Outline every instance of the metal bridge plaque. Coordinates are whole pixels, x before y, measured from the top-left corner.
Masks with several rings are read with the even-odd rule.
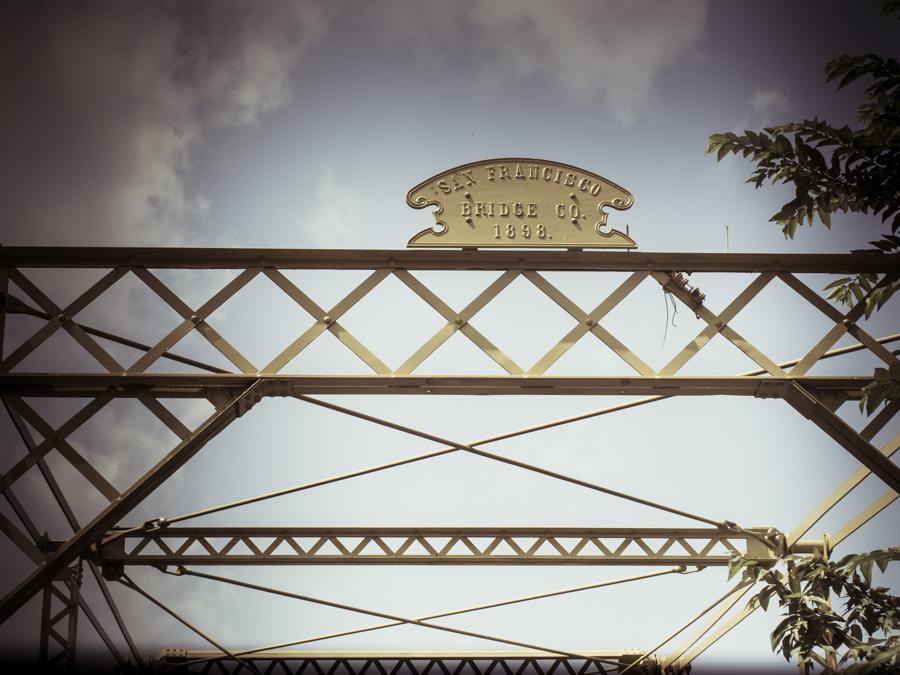
[[[636,248],[636,244],[627,234],[607,227],[606,206],[623,211],[633,205],[633,196],[620,186],[594,173],[569,165],[537,159],[506,158],[483,160],[453,168],[430,178],[410,190],[407,195],[407,204],[418,209],[434,206],[435,227],[423,230],[410,239],[408,247],[455,247]]]

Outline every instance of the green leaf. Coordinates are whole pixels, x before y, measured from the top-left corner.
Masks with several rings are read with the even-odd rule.
[[[733,146],[727,143],[723,143],[719,148],[717,154],[717,161],[721,161],[729,152]]]

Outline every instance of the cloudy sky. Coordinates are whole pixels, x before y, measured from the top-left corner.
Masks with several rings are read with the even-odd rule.
[[[476,2],[171,2],[5,2],[0,12],[1,244],[34,245],[400,248],[431,219],[403,202],[407,189],[446,168],[489,157],[541,157],[582,167],[622,185],[636,196],[632,209],[609,217],[613,226],[627,225],[643,251],[723,251],[726,224],[732,251],[845,251],[878,236],[878,223],[857,216],[837,219],[832,230],[803,228],[791,243],[768,220],[790,193],[780,187],[756,191],[744,182],[751,166],[736,158],[717,163],[703,152],[709,135],[815,116],[853,124],[860,86],[839,92],[823,83],[824,62],[842,53],[897,56],[897,21],[879,16],[879,2],[518,1]],[[853,461],[782,403],[669,401],[644,417],[632,413],[502,448],[514,456],[739,522],[789,529],[856,466]],[[540,480],[468,458],[456,458],[234,514],[228,522],[272,524],[688,525]],[[424,450],[422,443],[280,400],[268,402],[227,432],[132,519],[180,512]],[[570,648],[648,648],[725,588],[719,569],[638,592],[631,589],[468,618],[456,624]],[[616,570],[443,570],[366,569],[364,574],[339,569],[240,573],[385,611],[420,613],[616,576]],[[141,578],[234,647],[320,632],[364,619],[282,603],[263,611],[254,597],[197,583],[186,594],[146,572]],[[405,402],[353,400],[346,403],[462,441],[603,405],[607,400]],[[158,458],[175,439],[123,403],[74,439],[120,489]],[[254,281],[239,303],[219,313],[217,327],[258,365],[307,325],[290,302]],[[377,298],[387,310],[361,308],[346,322],[394,367],[443,322],[425,306],[401,310],[398,285],[388,283]],[[669,329],[658,289],[643,288],[631,314],[619,313],[620,328],[659,366],[700,329],[684,310]],[[174,313],[138,305],[150,295],[130,276],[108,293],[114,309],[90,308],[84,320],[146,340],[168,332]],[[814,310],[790,332],[797,345],[766,327],[797,313],[782,289],[772,292],[772,315],[752,314],[741,328],[779,361],[800,355],[828,328]],[[525,362],[565,326],[510,336],[530,298],[518,285],[479,326]],[[115,589],[146,650],[203,644],[122,590]],[[348,649],[491,647],[409,627],[324,646]],[[703,658],[766,660],[772,614],[753,618]],[[846,544],[868,549],[896,544],[896,505]],[[323,306],[337,301],[360,277],[296,277]],[[462,306],[494,277],[433,277],[455,309]],[[55,342],[18,370],[75,370],[73,346]],[[196,303],[209,296],[224,276],[160,275]],[[347,354],[330,344],[292,367],[297,372],[339,371]],[[35,271],[32,276],[61,304],[91,281],[84,273],[73,281]],[[0,630],[4,645],[37,633],[35,603]],[[710,302],[722,309],[749,279],[703,280]],[[706,364],[720,375],[749,368],[725,346]],[[831,527],[832,531],[884,488],[872,480]],[[4,471],[24,452],[3,420]],[[102,504],[67,477],[85,518]],[[39,324],[10,322],[6,354]],[[585,307],[602,299],[590,283],[576,280],[570,286]],[[35,493],[33,506],[62,537],[66,530]],[[460,371],[455,351],[431,364],[434,372]],[[868,328],[875,335],[898,331],[883,315]],[[11,551],[7,588],[26,567]],[[561,371],[580,372],[590,355],[578,352]],[[840,372],[869,372],[873,362],[858,358]],[[198,422],[203,410],[171,405],[187,421]],[[197,340],[181,350],[214,359]],[[400,337],[377,323],[410,327]],[[841,413],[859,424],[849,403]],[[66,410],[44,410],[65,420]]]

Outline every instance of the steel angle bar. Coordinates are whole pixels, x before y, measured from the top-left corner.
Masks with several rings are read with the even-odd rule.
[[[787,536],[786,543],[788,547],[794,546],[806,532],[810,529],[835,505],[854,489],[871,472],[864,466],[852,475],[806,518],[802,522],[798,527]],[[688,664],[705,651],[756,610],[746,606],[743,609],[718,628],[701,643],[697,643],[713,626],[708,626],[687,645],[683,645],[680,652],[674,656]],[[896,434],[887,444],[882,447],[880,452],[888,456],[897,450],[900,445],[900,434]],[[886,503],[879,508],[875,504],[883,503],[888,497],[888,492],[862,513],[873,511],[869,518],[885,507]],[[842,535],[842,539],[850,534]]]
[[[10,306],[9,277],[11,269],[8,265],[0,265],[0,300],[2,300],[2,304],[0,304],[0,363],[2,363],[5,355],[4,350],[6,331],[6,320],[7,314],[11,312]]]
[[[670,274],[656,272],[652,276],[659,282],[663,289],[671,293],[706,322],[707,326],[690,342],[660,371],[660,375],[671,376],[679,370],[717,334],[719,333],[773,377],[785,377],[785,373],[778,365],[727,324],[773,279],[774,274],[766,272],[760,274],[717,316],[701,303],[696,301]]]
[[[268,267],[263,272],[274,284],[315,319],[316,323],[299,336],[268,364],[262,370],[266,373],[276,373],[282,369],[314,340],[326,330],[331,333],[376,373],[387,374],[391,372],[389,367],[385,364],[339,323],[338,319],[346,313],[384,280],[390,273],[386,270],[376,270],[352,290],[328,312],[323,309],[279,271]]]
[[[394,275],[412,291],[442,316],[448,323],[426,342],[396,370],[396,374],[406,375],[412,372],[431,354],[457,331],[461,332],[479,349],[511,375],[522,375],[524,371],[510,358],[488,339],[470,323],[473,317],[506,288],[519,276],[519,271],[507,271],[490,284],[458,314],[415,277],[405,270],[395,270]]]
[[[740,585],[738,589],[730,590],[703,609],[693,618],[676,630],[663,640],[650,649],[644,652],[647,655],[655,655],[657,651],[667,644],[672,640],[721,604],[726,603],[734,592],[740,588]],[[636,661],[620,671],[620,675],[622,675],[631,670],[641,662]],[[743,586],[752,586],[749,582]]]
[[[831,347],[848,331],[848,327],[862,316],[865,310],[865,299],[860,300],[843,316],[793,275],[788,273],[780,273],[779,278],[788,286],[811,304],[825,313],[828,317],[834,321],[834,325],[826,333],[795,366],[789,373],[793,376],[798,376],[807,373],[811,367],[817,363],[826,352]]]
[[[709,631],[713,629],[724,616],[733,609],[736,604],[752,590],[753,584],[740,582],[730,592],[723,596],[718,606],[706,622],[669,655],[662,659],[663,668],[670,667],[677,671],[691,663],[691,659],[683,659],[685,653],[701,640]]]
[[[590,658],[585,654],[552,648],[442,625],[410,617],[404,617],[323,599],[247,582],[236,579],[214,575],[180,567],[174,572],[163,572],[177,576],[192,576],[270,594],[375,617],[393,622],[418,626],[469,637],[477,638],[523,648],[537,650],[547,653],[572,658]],[[590,659],[599,664],[600,660]],[[601,666],[600,672],[606,672]]]
[[[99,573],[97,564],[89,561],[88,566],[115,621],[127,644],[136,663],[140,662],[140,657],[122,616],[110,593],[106,582]],[[62,490],[44,459],[41,457],[37,459],[37,466],[49,489],[73,532],[76,533],[81,527]],[[3,399],[5,408],[29,454],[36,454],[36,444],[21,416]],[[81,606],[99,634],[119,662],[123,662],[114,644],[108,637],[102,626],[94,616],[83,597],[80,597]]]
[[[34,563],[39,564],[46,559],[45,544],[45,539],[38,531],[28,514],[14,494],[12,488],[8,488],[5,493],[5,497],[28,533],[31,541],[7,522],[3,523],[5,517],[0,514],[0,531],[4,532]],[[77,594],[77,604],[84,612],[102,640],[118,663],[124,663],[120,653],[82,595]]]
[[[102,408],[106,402],[99,397],[80,410],[71,420],[62,426],[71,429],[65,435],[61,433],[62,429],[56,430],[18,396],[2,396],[7,405],[19,414],[39,433],[44,437],[45,441],[12,467],[3,477],[2,482],[3,490],[10,485],[53,448],[103,496],[110,502],[119,496],[119,491],[80,453],[67,441],[65,437]]]
[[[141,351],[148,352],[152,347],[137,341],[72,320],[74,325],[76,325],[89,335],[96,337]],[[6,295],[6,313],[13,314],[24,314],[47,320],[53,320],[51,315],[28,305],[15,297]],[[164,352],[160,357],[210,372],[224,373],[229,371],[193,359],[170,352]],[[1,312],[0,317],[5,315]]]
[[[833,535],[829,537],[829,542],[832,548],[838,545],[886,508],[898,498],[898,494],[891,490],[889,490],[858,514],[852,518]]]
[[[808,286],[791,274],[783,273],[779,276],[787,285],[838,325],[843,326],[843,331],[837,333],[835,340],[844,332],[848,332],[861,342],[867,346],[869,350],[888,365],[898,360],[887,350],[855,323],[862,316],[865,310],[865,298],[859,301],[846,315],[842,315],[835,307],[809,288]],[[822,340],[828,346],[834,342],[828,344],[827,337]]]
[[[182,323],[174,328],[130,367],[128,373],[143,372],[191,331],[196,330],[217,350],[243,373],[256,373],[256,368],[250,362],[206,322],[206,318],[230,299],[260,273],[258,268],[245,269],[197,309],[193,310],[185,303],[158,278],[145,268],[134,268],[134,274],[142,281],[183,319]]]
[[[579,323],[529,369],[528,375],[541,375],[584,335],[589,331],[593,334],[640,375],[645,376],[655,376],[656,372],[599,323],[602,318],[611,311],[631,293],[648,276],[648,272],[635,272],[610,293],[608,297],[587,315],[563,293],[537,272],[530,271],[523,274],[534,285]]]
[[[900,492],[900,468],[821,402],[818,398],[795,381],[786,389],[785,398],[788,403],[804,416],[815,424],[896,492]]]
[[[805,376],[801,378],[736,376],[691,377],[595,376],[411,376],[373,375],[271,375],[191,373],[135,373],[120,374],[91,373],[87,374],[0,373],[0,389],[22,396],[84,397],[105,395],[129,398],[141,390],[162,398],[201,398],[217,390],[232,394],[249,386],[258,379],[265,384],[264,395],[340,394],[441,395],[599,395],[734,396],[779,397],[786,385],[794,382],[819,395],[834,393],[858,401],[863,387],[871,381],[871,376]]]
[[[11,485],[36,463],[107,404],[113,398],[107,394],[101,394],[86,404],[49,436],[36,446],[33,450],[29,449],[29,454],[20,460],[0,478],[0,490],[5,490]],[[9,403],[15,402],[19,399],[7,393],[3,395],[4,402]],[[14,409],[10,405],[8,409]]]
[[[21,272],[15,268],[10,271],[10,279],[51,316],[50,320],[23,343],[0,364],[0,371],[8,371],[30,354],[47,339],[62,327],[92,356],[109,371],[121,371],[121,367],[115,359],[104,350],[71,319],[127,273],[127,267],[117,267],[106,274],[82,293],[62,310]]]
[[[14,525],[6,516],[0,513],[0,531],[27,557],[38,566],[45,560],[45,555],[33,544],[31,539]]]
[[[61,309],[21,272],[15,269],[11,270],[10,279],[51,316],[49,321],[0,364],[0,370],[9,370],[37,348],[41,344],[62,326],[80,345],[100,363],[110,371],[118,371],[122,369],[118,363],[75,323],[71,321],[72,317],[91,303],[128,272],[127,267],[115,267],[82,293],[64,309]]]
[[[115,247],[3,247],[0,257],[0,264],[22,267],[66,267],[70,268],[131,266],[152,268],[235,269],[258,266],[285,269],[327,269],[500,270],[512,269],[552,271],[658,271],[681,270],[695,272],[774,272],[817,273],[896,272],[900,267],[900,254],[874,256],[860,253],[821,254],[761,253],[722,253],[578,251],[425,250],[272,249]]]
[[[252,384],[214,413],[186,439],[179,444],[86,525],[8,594],[0,601],[0,623],[4,622],[11,616],[43,586],[59,572],[81,555],[108,530],[197,453],[200,449],[246,410],[255,400],[253,396],[260,383]]]
[[[673,574],[692,574],[700,570],[689,571],[680,566],[638,575],[620,578],[552,591],[524,596],[453,610],[415,617],[418,621],[423,621],[454,616],[490,609],[580,592]],[[353,629],[267,645],[255,649],[236,652],[236,656],[258,655],[262,652],[359,634],[403,625],[402,621],[391,621]],[[223,654],[199,657],[188,663],[193,664],[222,659]]]

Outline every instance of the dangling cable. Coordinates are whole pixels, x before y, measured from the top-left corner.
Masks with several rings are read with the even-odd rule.
[[[677,328],[677,324],[675,322],[675,316],[679,313],[672,293],[663,286],[664,303],[666,310],[666,319],[663,339],[662,344],[665,345],[667,335],[667,331],[669,323],[669,302],[671,302],[673,312],[671,320],[672,326]]]

